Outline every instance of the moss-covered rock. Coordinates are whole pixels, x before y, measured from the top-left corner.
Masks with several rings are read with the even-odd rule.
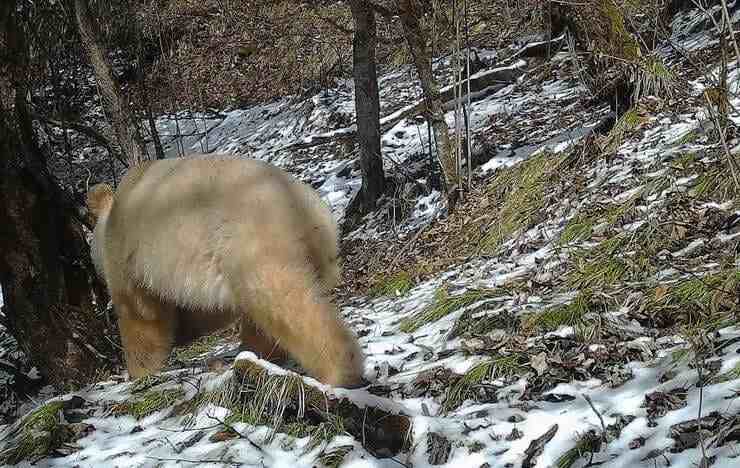
[[[150,390],[142,395],[134,395],[128,400],[122,403],[115,405],[113,409],[116,414],[128,414],[137,419],[140,419],[161,410],[174,405],[179,400],[183,398],[184,394],[183,389]]]
[[[13,465],[25,461],[33,462],[46,456],[64,443],[74,438],[74,432],[66,422],[63,415],[63,411],[70,406],[68,401],[54,401],[45,404],[34,410],[15,424],[9,431],[0,445],[0,465]]]

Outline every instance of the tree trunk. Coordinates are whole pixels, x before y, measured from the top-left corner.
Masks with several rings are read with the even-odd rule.
[[[150,103],[147,102],[146,106],[147,118],[153,146],[155,151],[156,159],[165,159],[164,150],[158,132]]]
[[[376,47],[376,24],[374,11],[364,0],[351,0],[350,3],[354,24],[353,53],[353,75],[355,87],[355,100],[357,127],[357,142],[359,146],[362,177],[362,185],[358,195],[360,212],[366,214],[374,209],[377,201],[385,191],[385,179],[381,155],[380,134],[380,107],[375,55]]]
[[[442,170],[445,187],[449,199],[454,199],[459,183],[459,175],[456,168],[448,126],[445,120],[438,86],[434,78],[432,71],[431,51],[427,48],[427,37],[419,22],[423,6],[419,0],[399,0],[399,14],[419,78],[426,102],[428,121],[431,121],[436,143],[437,153]]]
[[[149,158],[138,130],[132,111],[120,94],[119,87],[113,75],[112,69],[107,57],[107,51],[100,40],[99,35],[92,20],[87,0],[75,0],[75,14],[82,44],[92,64],[102,99],[104,108],[108,115],[124,156],[130,166]]]
[[[105,322],[95,303],[104,311],[108,299],[95,275],[85,234],[67,195],[52,181],[35,141],[27,104],[28,51],[14,2],[1,2],[0,17],[4,45],[12,62],[2,64],[8,74],[0,78],[0,195],[0,281],[3,289],[4,309],[9,330],[21,347],[48,382],[54,384],[87,382],[97,372],[111,368],[116,353],[110,340],[106,338]]]

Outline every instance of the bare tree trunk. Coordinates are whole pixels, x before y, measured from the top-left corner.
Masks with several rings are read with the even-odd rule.
[[[104,310],[108,298],[95,275],[82,225],[67,195],[53,181],[47,170],[35,140],[27,105],[28,51],[14,2],[0,2],[0,48],[7,50],[12,61],[1,65],[8,73],[0,78],[0,193],[0,281],[3,287],[4,311],[10,332],[41,373],[52,384],[88,382],[96,373],[111,368],[116,354],[110,340],[105,337],[105,322],[96,305]]]
[[[162,144],[158,132],[150,103],[147,103],[146,106],[147,118],[150,132],[155,153],[157,159],[165,159],[165,156]]]
[[[92,20],[87,0],[75,0],[75,11],[77,23],[83,46],[92,64],[105,109],[109,116],[115,134],[121,147],[121,151],[130,165],[134,165],[148,158],[131,109],[120,95],[119,87],[113,75],[112,69],[107,57],[107,52],[99,38],[99,35]]]
[[[353,73],[355,88],[355,102],[357,125],[357,141],[360,153],[360,163],[362,175],[362,185],[360,191],[348,211],[355,211],[359,210],[359,214],[365,214],[375,209],[376,203],[385,190],[385,178],[381,156],[380,133],[380,107],[375,55],[376,45],[376,29],[375,12],[364,0],[350,0],[350,5],[354,22],[353,55]]]
[[[419,78],[426,102],[428,119],[432,124],[437,147],[437,153],[442,170],[445,187],[449,199],[454,199],[459,183],[459,174],[457,174],[456,165],[453,155],[449,129],[445,120],[438,86],[434,78],[432,71],[431,53],[427,46],[427,37],[419,22],[423,7],[419,0],[399,0],[399,14]]]

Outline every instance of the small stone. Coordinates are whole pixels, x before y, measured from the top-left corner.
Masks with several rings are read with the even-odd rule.
[[[525,417],[519,414],[514,414],[507,419],[508,422],[512,423],[516,423],[521,422],[525,420]]]
[[[629,448],[632,450],[642,447],[645,443],[646,439],[640,436],[632,440],[629,444]]]

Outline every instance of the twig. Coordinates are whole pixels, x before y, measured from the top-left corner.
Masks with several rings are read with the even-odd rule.
[[[740,72],[740,49],[737,42],[731,20],[730,19],[726,0],[722,0],[721,3],[724,19],[724,20],[728,26],[730,36],[736,56],[736,73]],[[736,88],[740,87],[739,83]]]
[[[157,427],[157,430],[168,432],[182,433],[187,432],[204,431],[221,427],[222,426],[221,422],[210,426],[202,427],[186,428],[182,428],[174,429],[163,427]]]
[[[740,191],[740,181],[736,172],[736,167],[737,163],[728,146],[724,132],[724,129],[721,124],[721,120],[717,114],[720,110],[713,111],[714,107],[708,96],[704,93],[705,100],[707,101],[708,108],[710,112],[710,116],[715,124],[719,138],[728,161],[735,186]]]
[[[31,115],[35,119],[39,120],[55,127],[73,130],[90,138],[104,148],[108,153],[116,158],[120,162],[126,166],[128,166],[128,162],[124,159],[118,151],[114,150],[112,141],[92,127],[78,122],[66,121],[58,121],[43,115],[34,110],[33,110]]]
[[[695,361],[700,386],[699,389],[699,399],[697,419],[697,430],[699,438],[699,443],[702,455],[702,460],[699,466],[703,467],[706,466],[707,460],[706,450],[704,438],[701,423],[701,417],[703,405],[703,390],[705,385],[703,375],[703,362],[700,362],[699,354],[697,348],[695,351],[696,363]]]
[[[145,458],[160,461],[171,461],[178,462],[195,464],[212,463],[216,463],[226,465],[235,466],[239,466],[243,463],[239,462],[232,462],[214,459],[209,459],[195,460],[179,458],[168,458],[151,456],[147,456]]]
[[[205,414],[208,418],[216,421],[223,425],[228,430],[236,434],[239,438],[247,441],[253,448],[257,449],[260,453],[264,453],[264,450],[258,445],[254,442],[248,437],[237,430],[230,424],[219,418],[210,414]]]
[[[522,462],[522,468],[533,468],[536,462],[535,460],[544,450],[545,445],[554,437],[557,432],[559,427],[558,424],[553,424],[543,435],[538,438],[533,439],[528,448],[524,450],[525,456]]]
[[[581,395],[586,401],[597,416],[600,422],[602,429],[602,435],[601,437],[603,442],[607,443],[606,436],[606,427],[602,416],[593,403],[589,395],[581,394]]]

